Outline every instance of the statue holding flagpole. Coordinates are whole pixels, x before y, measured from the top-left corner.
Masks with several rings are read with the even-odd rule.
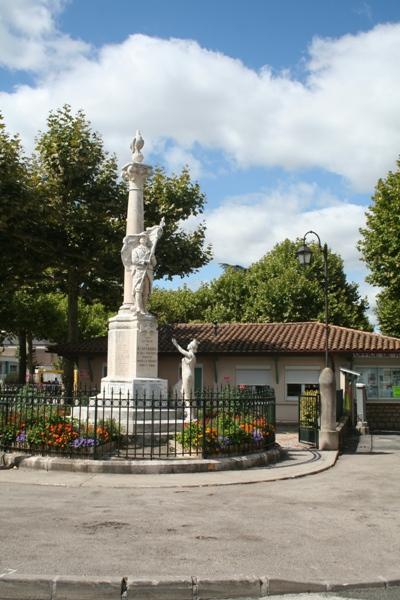
[[[163,229],[165,222],[163,217],[159,225],[147,228],[143,232],[126,236],[123,241],[123,246],[121,251],[122,261],[124,265],[131,273],[131,281],[132,285],[131,292],[134,313],[144,315],[148,315],[148,303],[152,288],[153,283],[154,269],[157,263],[155,255],[155,251],[157,243],[162,234]]]

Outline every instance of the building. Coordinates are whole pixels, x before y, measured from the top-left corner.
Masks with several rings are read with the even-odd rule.
[[[19,348],[17,339],[6,339],[0,345],[0,381],[4,381],[7,376],[14,378],[18,377],[19,362],[18,357]],[[48,371],[52,368],[58,356],[54,353],[49,353],[48,348],[49,343],[45,340],[33,340],[33,362],[35,366],[41,367],[43,371]]]
[[[171,342],[171,337],[176,337],[181,346],[186,346],[195,337],[199,343],[196,372],[196,388],[231,385],[262,386],[269,385],[275,389],[277,422],[298,422],[298,398],[301,391],[318,386],[319,374],[324,366],[325,326],[318,322],[300,322],[296,323],[278,323],[176,324],[172,326],[161,326],[159,330],[159,377],[167,379],[171,389],[180,378],[180,356]],[[344,388],[341,368],[359,373],[358,381],[366,384],[368,398],[368,414],[378,429],[400,429],[400,339],[338,326],[329,325],[329,357],[337,378],[337,388]],[[81,385],[99,386],[101,378],[107,373],[107,336],[82,342],[58,345],[52,350],[63,356],[74,359],[79,369]]]

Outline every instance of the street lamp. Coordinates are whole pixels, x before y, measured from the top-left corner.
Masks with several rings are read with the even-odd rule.
[[[318,239],[318,246],[323,255],[324,261],[324,293],[325,315],[325,367],[328,367],[329,334],[328,315],[328,248],[326,243],[322,246],[319,235],[310,229],[303,237],[303,243],[296,252],[297,258],[301,266],[309,266],[313,252],[306,244],[306,238],[309,234],[313,234]]]

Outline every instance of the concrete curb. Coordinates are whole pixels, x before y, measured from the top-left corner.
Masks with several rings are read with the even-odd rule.
[[[0,600],[129,600],[137,597],[143,600],[209,600],[239,598],[253,599],[283,594],[330,592],[370,588],[390,588],[400,586],[400,579],[386,579],[382,577],[376,580],[348,582],[305,582],[255,576],[224,579],[215,579],[199,578],[194,576],[188,577],[150,580],[127,576],[123,577],[100,578],[64,576],[55,577],[3,575],[0,579]]]
[[[213,472],[229,470],[240,470],[263,466],[279,461],[284,452],[279,446],[263,452],[241,456],[207,459],[195,459],[137,460],[103,460],[77,459],[43,456],[30,456],[13,453],[3,455],[6,468],[17,467],[50,471],[54,470],[75,472],[90,473],[137,474],[197,473],[202,472]]]

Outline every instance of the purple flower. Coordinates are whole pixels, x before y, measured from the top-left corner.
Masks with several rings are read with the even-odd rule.
[[[22,443],[26,442],[26,437],[27,439],[26,433],[25,431],[21,431],[16,437],[16,442],[18,442]]]
[[[93,447],[99,443],[98,440],[96,440],[92,438],[79,437],[77,438],[71,442],[71,446],[74,448],[88,448]]]
[[[231,443],[231,439],[228,437],[223,437],[219,439],[220,446],[223,448],[229,446]]]
[[[261,431],[256,429],[252,432],[253,441],[258,442],[262,441],[264,437]]]

